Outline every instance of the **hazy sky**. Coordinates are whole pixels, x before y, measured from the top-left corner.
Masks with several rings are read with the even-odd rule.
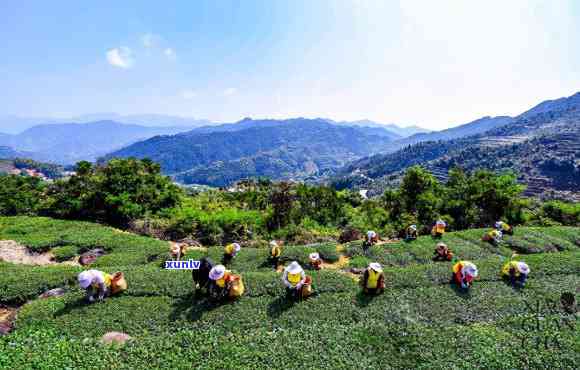
[[[233,121],[245,117],[326,117],[343,120],[370,119],[386,123],[416,124],[433,129],[464,123],[485,115],[518,114],[542,100],[568,96],[580,90],[580,1],[442,1],[353,1],[343,0],[181,1],[23,1],[1,1],[0,11],[0,115],[41,116],[71,116],[96,112],[116,112],[124,114],[157,113],[198,117],[221,121]]]

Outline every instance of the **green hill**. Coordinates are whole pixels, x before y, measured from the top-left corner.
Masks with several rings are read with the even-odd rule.
[[[543,103],[504,124],[479,134],[450,140],[429,141],[407,146],[393,153],[382,154],[360,159],[339,170],[333,181],[342,186],[371,189],[371,193],[380,193],[398,180],[405,169],[418,164],[428,169],[441,180],[445,180],[449,169],[458,166],[466,170],[487,169],[498,172],[511,171],[518,173],[520,181],[528,186],[526,195],[537,196],[558,197],[578,200],[580,192],[580,126],[580,92],[567,98]]]
[[[266,176],[273,179],[303,179],[309,176],[331,173],[338,168],[353,160],[372,154],[378,153],[388,147],[394,138],[400,137],[384,129],[364,127],[350,127],[331,124],[322,119],[310,119],[298,118],[285,120],[253,120],[247,119],[234,124],[198,129],[185,133],[169,136],[159,136],[134,144],[108,155],[104,159],[133,157],[140,158],[148,158],[160,164],[164,173],[172,176],[181,182],[188,184],[199,184],[215,186],[228,186],[241,179]]]
[[[190,271],[164,271],[160,267],[168,251],[166,242],[137,236],[94,224],[38,218],[0,218],[0,240],[15,240],[37,251],[66,246],[77,252],[101,246],[109,253],[97,261],[97,267],[109,272],[123,270],[130,288],[124,295],[86,306],[74,281],[80,267],[57,265],[38,267],[0,263],[0,304],[19,304],[31,300],[19,310],[15,332],[0,338],[0,368],[192,368],[392,368],[574,368],[579,359],[577,316],[565,312],[559,302],[561,292],[577,292],[580,281],[580,229],[571,227],[521,228],[500,247],[495,248],[480,241],[483,229],[446,234],[444,240],[460,257],[472,260],[480,268],[480,278],[468,294],[460,293],[449,284],[451,263],[433,263],[430,258],[436,241],[423,236],[411,244],[400,242],[373,247],[371,258],[384,264],[387,288],[384,294],[373,299],[361,296],[357,285],[350,275],[339,269],[311,272],[317,294],[307,301],[291,304],[284,299],[280,275],[264,264],[267,253],[265,249],[243,248],[231,267],[242,274],[246,284],[246,294],[238,302],[217,306],[192,298]],[[515,290],[500,279],[498,274],[502,261],[516,250],[533,270],[528,284],[523,290]],[[306,261],[308,251],[317,250],[331,262],[338,257],[334,243],[284,248],[283,258]],[[135,339],[122,347],[100,345],[98,340],[107,331],[123,331]],[[337,248],[355,266],[366,265],[358,241]],[[60,286],[70,287],[64,297],[33,300],[41,291]],[[222,249],[210,246],[208,254],[218,261]],[[193,250],[187,257],[198,258],[207,252]]]

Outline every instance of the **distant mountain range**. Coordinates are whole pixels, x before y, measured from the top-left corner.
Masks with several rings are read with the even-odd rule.
[[[494,117],[486,116],[471,122],[447,129],[441,131],[425,133],[419,133],[396,141],[391,148],[392,151],[402,148],[409,145],[427,141],[448,140],[469,136],[485,132],[491,129],[510,124],[514,119],[508,116],[502,116]]]
[[[26,152],[30,158],[40,161],[48,161],[60,164],[72,164],[80,160],[94,161],[99,157],[139,141],[159,135],[169,135],[189,131],[197,133],[232,132],[253,128],[260,128],[273,127],[285,124],[285,120],[254,120],[247,118],[236,123],[222,124],[213,123],[205,120],[193,120],[184,118],[158,115],[123,116],[111,113],[88,115],[74,118],[79,122],[69,123],[62,123],[50,122],[45,124],[35,125],[17,134],[10,134],[0,133],[0,145],[11,147],[16,152]],[[347,122],[338,123],[328,119],[328,122],[338,126],[363,127],[366,133],[384,137],[390,140],[403,138],[394,131],[408,130],[394,125],[382,125],[368,121],[351,123]],[[123,123],[117,121],[107,120],[91,121],[87,123],[78,123],[87,120],[101,119],[99,118],[115,117],[128,121],[143,122],[147,124],[166,123],[161,127]],[[177,126],[166,126],[168,121]],[[185,124],[190,124],[193,126],[181,126]],[[412,132],[418,129],[409,128]]]
[[[71,123],[69,122],[80,123],[88,123],[100,121],[114,121],[126,124],[153,127],[187,127],[188,129],[215,124],[208,120],[157,114],[127,115],[123,115],[115,113],[96,113],[67,118],[59,118],[41,117],[33,118],[29,117],[7,116],[0,116],[0,132],[12,134],[17,134],[37,125]]]
[[[12,159],[22,157],[26,155],[25,153],[19,152],[11,148],[11,147],[0,145],[0,159]]]
[[[483,168],[499,171],[515,170],[528,186],[528,194],[545,194],[549,192],[580,194],[580,92],[570,97],[545,101],[516,117],[501,116],[495,117],[486,116],[468,123],[437,132],[428,132],[416,126],[402,128],[396,125],[386,125],[367,120],[355,121],[340,121],[299,118],[282,120],[246,118],[238,122],[221,124],[200,120],[191,123],[195,126],[151,127],[108,120],[86,123],[49,124],[37,125],[15,135],[0,134],[0,159],[26,156],[35,160],[69,164],[77,161],[126,157],[149,158],[160,163],[164,172],[182,183],[224,186],[243,178],[264,176],[276,179],[331,181],[338,187],[365,188],[376,194],[398,182],[405,168],[417,164],[423,165],[444,181],[451,166],[460,166],[468,170]],[[110,115],[149,124],[164,122],[185,124],[187,119],[170,121],[165,115],[121,116],[113,114],[88,115],[79,119],[93,119]]]
[[[334,184],[339,187],[366,188],[378,193],[398,181],[405,168],[417,164],[424,166],[441,179],[445,179],[450,168],[456,166],[469,170],[484,168],[496,171],[513,170],[520,174],[520,179],[528,185],[528,194],[536,195],[557,193],[562,197],[580,193],[580,92],[567,98],[546,101],[514,118],[506,117],[484,118],[469,124],[444,131],[472,132],[474,127],[476,134],[457,138],[442,132],[425,135],[438,141],[424,141],[407,146],[394,152],[367,157],[354,162],[341,169],[333,180]],[[398,146],[401,141],[394,141],[391,145]],[[402,140],[408,142],[416,136]]]
[[[323,119],[309,119],[299,118],[284,120],[259,120],[245,119],[237,123],[207,128],[201,128],[172,136],[155,137],[132,145],[109,155],[105,158],[121,157],[149,158],[161,164],[163,171],[183,182],[219,186],[223,186],[243,178],[265,176],[277,179],[304,179],[310,176],[318,176],[333,170],[357,158],[385,150],[393,140],[400,137],[386,129],[362,127],[352,127],[333,124]]]
[[[398,135],[403,138],[422,133],[427,133],[431,131],[418,126],[401,126],[394,124],[384,124],[373,121],[366,119],[363,120],[353,121],[339,121],[327,120],[331,123],[348,126],[354,126],[376,128],[380,128],[385,129],[394,133]]]
[[[71,164],[81,160],[87,160],[92,161],[105,154],[144,139],[159,135],[167,135],[185,131],[190,128],[178,127],[151,127],[123,124],[112,121],[100,121],[83,124],[76,123],[56,124],[47,124],[34,126],[17,135],[0,135],[0,145],[8,146],[19,152],[28,152],[30,158],[41,161],[47,161],[62,164]]]

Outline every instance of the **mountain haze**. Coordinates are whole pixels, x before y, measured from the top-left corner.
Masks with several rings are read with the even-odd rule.
[[[16,150],[30,152],[33,159],[53,162],[61,164],[71,164],[81,160],[94,160],[100,156],[140,140],[146,139],[157,135],[172,134],[188,130],[187,128],[179,127],[148,127],[124,124],[112,121],[100,121],[96,122],[86,123],[47,124],[34,126],[17,135],[6,135],[0,138],[0,144],[9,146]]]
[[[338,121],[328,120],[329,122],[341,125],[352,126],[366,127],[381,128],[392,132],[404,138],[417,134],[422,133],[427,133],[431,131],[421,127],[412,125],[413,126],[401,126],[394,124],[384,124],[373,121],[366,119],[363,120],[353,121]]]

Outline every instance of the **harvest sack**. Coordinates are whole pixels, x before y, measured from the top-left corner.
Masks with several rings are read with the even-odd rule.
[[[122,272],[117,272],[112,276],[111,281],[111,294],[113,295],[124,291],[127,290],[127,283]]]
[[[301,293],[303,298],[305,298],[309,297],[312,293],[312,281],[310,277],[311,276],[306,276],[305,281],[302,286]]]
[[[245,289],[244,285],[240,275],[234,275],[230,278],[232,279],[231,283],[231,287],[229,291],[229,294],[230,298],[237,298],[243,295]]]

